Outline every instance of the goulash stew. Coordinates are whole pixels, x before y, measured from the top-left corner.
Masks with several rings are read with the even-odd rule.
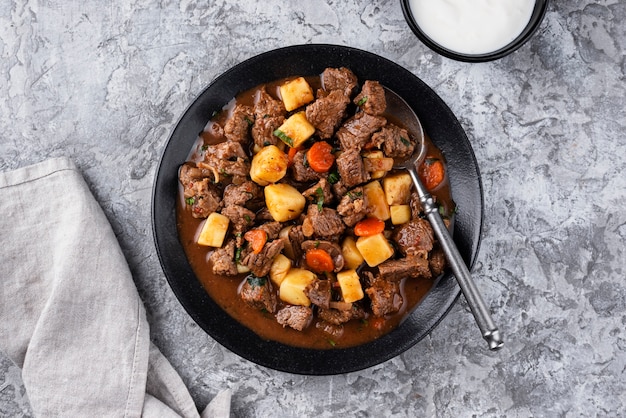
[[[299,76],[267,83],[240,94],[212,117],[181,168],[177,219],[180,238],[193,270],[209,294],[227,313],[265,339],[312,349],[345,348],[371,341],[395,328],[422,298],[445,268],[445,259],[421,208],[409,174],[393,170],[394,161],[408,158],[421,146],[386,109],[384,88],[376,81],[366,79],[361,85],[352,71],[346,68],[327,68],[321,75],[312,77]],[[454,210],[447,179],[443,155],[426,137],[426,158],[417,171],[438,202],[447,223]]]

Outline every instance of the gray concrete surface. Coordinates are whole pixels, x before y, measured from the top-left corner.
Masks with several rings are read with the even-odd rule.
[[[626,58],[626,1],[553,1],[536,36],[513,55],[492,63],[472,64],[453,61],[434,54],[415,38],[403,19],[399,1],[315,0],[304,2],[221,0],[211,2],[138,0],[105,3],[98,1],[64,2],[45,0],[2,3],[0,12],[0,171],[8,170],[56,156],[68,155],[77,163],[116,231],[149,314],[152,338],[183,377],[200,409],[222,388],[233,389],[232,417],[329,417],[339,415],[365,417],[573,417],[626,416],[626,285],[624,268],[626,233]],[[397,358],[364,371],[329,377],[296,376],[257,366],[224,349],[192,322],[174,297],[159,266],[151,234],[150,209],[151,188],[158,158],[172,128],[188,104],[212,79],[236,63],[273,48],[304,43],[335,43],[368,50],[397,62],[419,76],[445,100],[462,123],[472,143],[483,178],[486,208],[482,247],[473,273],[507,340],[506,348],[494,354],[485,349],[463,297],[430,336]],[[31,416],[18,367],[0,356],[0,416]]]

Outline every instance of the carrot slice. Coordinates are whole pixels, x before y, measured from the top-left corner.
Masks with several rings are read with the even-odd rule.
[[[331,153],[333,149],[331,145],[324,141],[320,141],[313,144],[311,148],[307,151],[307,160],[311,168],[315,171],[319,173],[323,173],[328,171],[332,166],[335,160],[335,156]]]
[[[244,234],[244,239],[250,243],[253,253],[258,254],[262,251],[263,247],[267,241],[267,234],[265,230],[259,229],[252,229]]]
[[[354,234],[357,236],[368,236],[375,235],[384,231],[385,223],[381,220],[374,217],[370,217],[365,219],[358,222],[354,227]]]
[[[334,268],[334,263],[330,255],[327,251],[317,248],[307,250],[305,257],[307,265],[315,272],[332,272]]]
[[[290,147],[288,153],[288,165],[289,167],[293,165],[295,156],[296,154],[300,149],[301,148],[294,147]]]
[[[430,191],[437,187],[444,179],[445,173],[444,165],[440,159],[430,157],[426,157],[423,164],[421,164],[419,172],[420,177],[426,188]]]

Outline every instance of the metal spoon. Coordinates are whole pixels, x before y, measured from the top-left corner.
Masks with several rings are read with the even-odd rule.
[[[387,104],[386,112],[395,116],[405,124],[406,129],[410,132],[417,143],[418,150],[413,156],[394,168],[408,171],[416,188],[423,209],[431,225],[433,230],[441,245],[450,266],[464,295],[483,337],[488,343],[490,350],[499,350],[503,345],[501,333],[494,323],[490,314],[473,280],[467,267],[439,213],[438,206],[419,178],[416,169],[425,157],[425,142],[423,128],[416,114],[404,99],[385,86],[385,96]]]

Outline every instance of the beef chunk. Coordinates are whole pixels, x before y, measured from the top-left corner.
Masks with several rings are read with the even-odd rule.
[[[395,260],[389,260],[382,263],[378,267],[380,278],[387,281],[397,282],[404,278],[431,278],[431,273],[428,260],[421,257],[408,257]]]
[[[235,142],[231,142],[227,141],[212,145],[211,145],[206,148],[205,155],[205,160],[211,159],[220,160],[234,160],[238,158],[247,159],[248,157],[241,144]]]
[[[388,124],[379,131],[373,134],[372,137],[372,141],[374,144],[381,145],[384,153],[387,157],[396,158],[407,158],[411,156],[415,150],[415,142],[410,137],[406,129],[404,129],[392,124]]]
[[[288,257],[297,262],[302,259],[302,253],[301,244],[305,241],[305,237],[302,231],[302,225],[295,225],[288,229],[287,236],[282,238],[285,245],[285,253]]]
[[[337,212],[341,215],[344,222],[347,226],[352,227],[359,221],[367,217],[368,211],[362,187],[356,187],[345,194],[337,207]]]
[[[423,211],[418,193],[415,191],[413,191],[410,196],[410,200],[409,200],[411,211],[411,217],[414,219],[418,219]]]
[[[281,140],[273,134],[276,129],[281,126],[284,121],[284,116],[277,116],[273,117],[269,116],[256,120],[252,130],[252,135],[255,145],[262,147],[270,145],[277,145]]]
[[[284,244],[282,240],[274,240],[266,243],[263,247],[260,253],[256,254],[247,247],[242,253],[242,259],[241,264],[249,268],[254,275],[260,277],[265,276],[269,273],[273,259],[284,249]]]
[[[248,276],[241,287],[240,294],[241,298],[250,306],[256,309],[262,310],[266,310],[271,313],[275,313],[277,306],[277,299],[269,280],[263,277]]]
[[[363,319],[365,316],[365,311],[358,305],[352,303],[352,308],[348,310],[341,310],[332,308],[328,309],[320,308],[318,311],[318,317],[323,320],[331,324],[340,325],[353,319]]]
[[[304,291],[307,296],[311,301],[315,305],[323,308],[330,309],[331,293],[331,285],[330,281],[326,280],[321,280],[317,279],[306,287]]]
[[[324,240],[307,240],[302,243],[301,248],[305,252],[311,249],[321,249],[327,252],[331,257],[333,261],[334,267],[333,271],[338,272],[342,270],[344,266],[344,261],[343,254],[340,247],[336,243]]]
[[[324,178],[321,178],[318,182],[302,193],[303,196],[312,201],[316,203],[319,202],[324,205],[327,205],[333,201],[334,197],[332,192],[330,183]]]
[[[309,325],[313,316],[313,311],[310,307],[291,305],[289,305],[278,311],[276,315],[277,322],[284,327],[288,326],[296,330],[301,331]]]
[[[394,230],[392,237],[397,244],[401,252],[406,256],[416,256],[426,258],[433,247],[434,237],[430,223],[422,218],[413,219],[405,224],[401,225]]]
[[[284,121],[284,116],[286,112],[282,101],[275,99],[263,89],[258,92],[255,102],[254,111],[255,120],[252,129],[252,135],[255,145],[261,147],[269,145],[275,145],[280,141],[273,133]]]
[[[245,181],[250,169],[250,164],[247,156],[240,143],[236,142],[228,141],[212,145],[207,147],[205,155],[204,161],[197,163],[198,167],[212,171],[215,183],[219,182],[222,177],[233,177],[234,184],[240,184]]]
[[[317,135],[322,139],[327,139],[331,138],[343,119],[346,115],[346,109],[350,99],[346,96],[342,90],[334,90],[322,97],[318,97],[315,101],[306,107],[306,118],[316,129]]]
[[[335,196],[339,198],[343,196],[348,192],[348,188],[344,185],[343,181],[340,180],[336,182],[336,183],[332,185],[332,189]]]
[[[240,185],[230,184],[224,189],[223,200],[224,206],[234,205],[245,206],[250,201],[254,199],[263,199],[263,194],[262,189],[255,183],[251,181],[246,181]]]
[[[374,316],[379,317],[397,312],[402,305],[403,299],[400,293],[399,286],[397,282],[391,282],[377,278],[373,280],[372,285],[365,290],[370,299],[372,312]]]
[[[282,116],[286,114],[286,110],[282,101],[274,98],[264,89],[260,89],[257,94],[255,99],[254,110],[255,117],[258,119],[267,117]]]
[[[237,104],[226,122],[224,126],[224,134],[227,139],[231,141],[245,143],[249,142],[250,132],[250,128],[254,122],[254,116],[252,107],[241,104]]]
[[[429,266],[431,271],[432,277],[437,277],[443,273],[446,267],[446,263],[447,263],[445,255],[442,249],[437,247],[430,252],[429,261]]]
[[[322,321],[318,321],[320,322],[316,322],[315,327],[320,330],[324,332],[333,338],[338,339],[342,337],[344,333],[344,329],[343,325],[338,325],[332,324],[328,322]]]
[[[358,149],[352,148],[342,152],[336,160],[337,168],[340,175],[342,184],[346,187],[349,188],[356,186],[369,180],[370,177],[365,168],[362,158],[359,153]]]
[[[305,182],[318,180],[326,175],[324,174],[315,172],[309,165],[305,163],[306,152],[305,150],[301,150],[295,153],[293,160],[293,163],[291,167],[291,174],[293,179],[298,182]]]
[[[235,252],[235,241],[231,238],[224,247],[214,250],[209,259],[212,266],[212,271],[214,274],[221,275],[233,276],[238,274],[237,267],[234,260]]]
[[[326,91],[337,90],[342,90],[347,97],[351,96],[357,85],[357,78],[353,72],[347,68],[343,67],[339,68],[326,68],[323,72],[321,76],[323,87]]]
[[[336,134],[343,150],[354,148],[360,151],[369,140],[373,133],[377,131],[385,125],[388,121],[383,117],[370,115],[364,112],[359,112],[341,125]]]
[[[187,184],[184,189],[184,194],[186,201],[186,203],[191,205],[192,216],[196,218],[206,218],[212,213],[218,210],[220,206],[221,200],[220,194],[216,187],[207,177],[198,181],[193,181]]]
[[[277,238],[282,228],[282,226],[280,222],[274,221],[270,221],[272,222],[266,222],[257,227],[256,229],[259,229],[265,231],[269,240],[273,240]]]
[[[341,235],[345,229],[345,226],[340,217],[334,209],[324,207],[320,213],[316,205],[309,205],[307,213],[302,224],[302,231],[305,236],[309,237],[314,236],[323,239],[332,239]]]
[[[363,85],[361,92],[357,95],[353,101],[356,104],[365,112],[371,115],[380,115],[385,111],[386,107],[385,91],[378,81],[366,80]]]
[[[210,170],[202,169],[197,167],[192,163],[188,162],[183,164],[180,168],[179,173],[179,180],[182,185],[186,189],[192,185],[190,183],[206,178],[213,179],[212,173]],[[189,195],[184,197],[190,197]]]
[[[273,217],[267,208],[268,207],[262,207],[256,214],[256,220],[259,221],[274,221]]]
[[[221,214],[229,218],[232,233],[236,236],[236,246],[240,248],[243,243],[243,234],[253,225],[255,218],[255,213],[239,205],[228,205],[221,210]]]

